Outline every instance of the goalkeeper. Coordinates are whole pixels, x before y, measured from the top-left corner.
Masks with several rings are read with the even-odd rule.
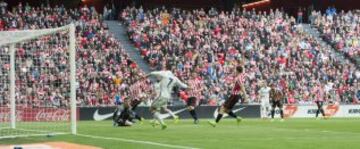
[[[132,119],[133,119],[131,115],[132,115],[132,113],[130,109],[130,100],[127,98],[125,98],[122,104],[119,99],[116,99],[116,104],[118,105],[113,115],[113,125],[116,126],[132,126],[133,124]]]

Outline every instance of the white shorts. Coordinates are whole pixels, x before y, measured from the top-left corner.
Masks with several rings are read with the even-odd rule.
[[[270,99],[261,99],[261,107],[270,107],[271,106],[269,100]]]
[[[163,97],[159,97],[153,101],[151,105],[151,107],[157,110],[160,110],[162,108],[166,108],[168,100],[168,99]]]

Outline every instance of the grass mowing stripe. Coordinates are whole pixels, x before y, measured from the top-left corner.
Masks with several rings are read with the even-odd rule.
[[[119,141],[133,143],[145,144],[159,146],[171,148],[182,149],[198,149],[198,148],[183,146],[167,144],[160,143],[156,142],[146,141],[142,141],[129,139],[119,138],[108,137],[100,136],[89,135],[83,134],[77,134],[77,136],[85,137],[94,139],[98,139],[109,140]]]
[[[274,129],[282,131],[292,131],[303,132],[301,131],[310,132],[326,133],[330,133],[347,134],[356,135],[360,135],[360,133],[355,132],[343,131],[338,131],[326,130],[310,129],[302,129],[304,130],[293,128],[287,128],[281,127],[283,128],[278,127],[266,126],[261,126],[264,128]],[[245,126],[241,126],[244,127],[259,127],[257,126],[247,125]]]
[[[184,148],[197,147],[195,148],[218,149],[222,148],[231,149],[237,149],[241,148],[248,149],[273,149],[275,145],[279,149],[310,149],[314,148],[321,149],[336,149],[353,148],[360,146],[360,129],[359,125],[360,119],[334,119],[326,120],[304,119],[290,119],[283,122],[276,121],[272,122],[259,119],[246,119],[238,126],[234,119],[223,119],[215,129],[206,123],[206,119],[201,119],[200,125],[194,125],[192,120],[183,120],[177,124],[173,124],[172,120],[166,120],[170,127],[164,131],[147,124],[147,120],[143,125],[134,125],[134,127],[120,128],[111,127],[112,121],[79,121],[79,134],[102,136],[108,138],[119,138],[129,140],[143,141],[161,143],[172,145],[178,145]],[[109,139],[92,138],[74,135],[60,135],[53,137],[41,137],[8,139],[0,140],[0,144],[23,144],[54,141],[62,141],[97,146],[106,149],[115,149],[119,148],[136,149],[146,149],[175,148],[173,147],[163,146],[132,142]]]

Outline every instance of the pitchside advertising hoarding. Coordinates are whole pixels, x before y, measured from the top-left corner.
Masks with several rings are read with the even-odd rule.
[[[323,107],[326,115],[332,117],[344,118],[349,117],[360,117],[360,105],[327,105]],[[284,114],[286,118],[311,118],[315,117],[317,109],[316,105],[284,105]],[[115,107],[105,107],[97,108],[94,107],[90,108],[80,108],[80,120],[94,120],[98,121],[111,119],[112,113],[115,109]],[[260,118],[260,105],[241,105],[233,107],[233,111],[238,115],[245,118]],[[214,118],[217,114],[218,106],[200,106],[195,109],[199,118]],[[191,118],[189,113],[185,107],[181,107],[177,106],[174,107],[170,106],[169,108],[182,118]],[[152,116],[149,110],[149,107],[140,107],[136,109],[136,112],[142,116],[147,119],[152,118]],[[167,118],[171,118],[169,114],[164,113],[160,117]],[[279,113],[279,109],[276,109],[276,117],[280,117]]]
[[[16,120],[18,121],[31,122],[35,121],[42,122],[47,121],[45,122],[54,121],[70,121],[70,116],[71,114],[70,109],[60,108],[47,108],[43,107],[35,108],[25,108],[17,107],[16,110]],[[0,110],[0,122],[10,122],[10,108],[1,107]],[[77,114],[78,120],[79,118],[79,112],[80,110],[78,108]]]
[[[70,109],[54,108],[17,108],[16,117],[18,121],[70,121]],[[115,109],[115,107],[81,107],[77,109],[77,120],[93,120],[97,121],[108,120],[112,118],[113,112]],[[325,105],[324,108],[326,116],[343,118],[350,117],[356,117],[360,118],[360,105]],[[315,117],[317,109],[316,105],[284,105],[284,114],[286,118],[311,118]],[[233,108],[233,111],[238,115],[245,118],[260,118],[260,105],[238,105]],[[217,114],[218,106],[200,106],[196,108],[196,110],[199,118],[214,118]],[[172,106],[167,107],[182,118],[191,118],[191,117],[186,107],[180,106]],[[0,108],[0,122],[10,122],[10,108]],[[136,112],[147,119],[153,118],[149,110],[149,107],[137,107]],[[172,118],[168,113],[164,113],[160,116],[163,118]],[[276,109],[276,117],[279,117],[279,111],[280,110]]]
[[[344,118],[349,117],[356,117],[360,118],[360,105],[328,105],[324,106],[325,115],[332,117]],[[104,107],[98,108],[93,107],[89,108],[80,108],[80,120],[94,120],[98,121],[111,119],[115,107]],[[316,105],[284,105],[284,114],[286,118],[311,118],[315,117],[317,109]],[[260,118],[260,105],[241,105],[233,107],[233,111],[238,115],[245,118]],[[217,114],[218,106],[200,106],[196,108],[196,110],[199,118],[214,118]],[[185,107],[173,106],[175,107],[170,106],[169,108],[182,118],[191,118],[189,113]],[[142,116],[147,119],[152,118],[151,114],[148,107],[140,107],[135,111]],[[167,118],[171,118],[170,114],[164,113],[160,117]],[[279,117],[279,111],[280,110],[276,109],[276,117]]]
[[[98,108],[94,107],[90,107],[88,108],[80,108],[80,120],[94,120],[98,121],[111,119],[114,111],[116,107],[100,107]],[[258,105],[238,105],[240,106],[235,106],[233,109],[234,113],[235,113],[240,116],[246,118],[256,118],[260,117],[260,106]],[[199,118],[214,118],[214,115],[216,115],[218,106],[200,106],[195,109]],[[168,108],[170,109],[177,115],[181,118],[191,118],[191,117],[186,107],[182,106],[169,106]],[[149,110],[149,107],[138,107],[136,110],[137,113],[142,116],[146,119],[150,119],[153,117],[152,116]],[[166,113],[162,113],[161,117],[164,118],[171,118],[170,114]]]
[[[339,118],[344,117],[342,118],[351,117],[359,117],[360,119],[360,105],[339,105],[334,104],[330,105],[327,105],[323,106],[324,112],[325,110],[325,115],[331,117],[337,117]],[[317,111],[317,106],[315,105],[285,105],[284,108],[284,116],[287,118],[308,118],[315,117],[315,115]],[[276,109],[276,117],[279,117],[279,111],[280,110]],[[321,116],[321,114],[318,115]]]

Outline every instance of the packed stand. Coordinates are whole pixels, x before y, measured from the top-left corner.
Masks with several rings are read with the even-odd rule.
[[[354,10],[346,12],[344,11],[337,13],[335,8],[332,7],[327,10],[325,14],[321,14],[321,12],[314,11],[312,14],[312,23],[319,29],[323,36],[325,40],[332,44],[334,48],[343,53],[347,56],[353,59],[360,59],[360,10]]]
[[[204,82],[205,89],[201,94],[202,103],[209,104],[219,104],[226,98],[232,86],[232,75],[236,65],[244,65],[247,76],[246,83],[246,88],[250,104],[259,102],[258,92],[260,83],[264,81],[268,84],[276,84],[285,91],[288,103],[311,104],[317,96],[318,87],[325,93],[323,98],[331,102],[358,103],[360,93],[360,73],[352,63],[345,62],[331,54],[330,50],[323,47],[312,37],[302,31],[301,25],[296,25],[296,20],[282,12],[270,10],[270,13],[262,12],[235,10],[229,13],[221,12],[211,8],[207,13],[203,9],[190,11],[175,9],[169,11],[163,8],[145,11],[141,8],[127,8],[121,14],[121,21],[127,25],[129,37],[147,62],[155,69],[162,69],[169,68],[184,80],[188,80],[192,73],[197,74],[198,79]]]
[[[62,6],[49,7],[51,6],[32,7],[26,4],[24,7],[21,3],[11,11],[4,11],[0,17],[0,31],[53,28],[63,26],[73,22],[76,24],[76,39],[77,45],[76,50],[77,102],[78,106],[99,106],[114,105],[113,99],[131,95],[128,87],[141,77],[142,73],[137,66],[126,54],[120,43],[108,32],[107,27],[102,21],[102,15],[98,14],[93,7],[89,8],[85,6],[79,9],[67,9]],[[66,52],[69,43],[67,34],[61,33],[53,35],[46,36],[17,45],[16,64],[16,99],[17,105],[32,106],[46,106],[67,107],[69,104],[69,76],[68,56]],[[1,67],[2,85],[6,86],[7,76],[9,72],[9,58],[6,53],[8,49],[5,47],[1,47]],[[0,101],[0,106],[5,106],[9,104],[8,97],[8,91],[4,86]]]

